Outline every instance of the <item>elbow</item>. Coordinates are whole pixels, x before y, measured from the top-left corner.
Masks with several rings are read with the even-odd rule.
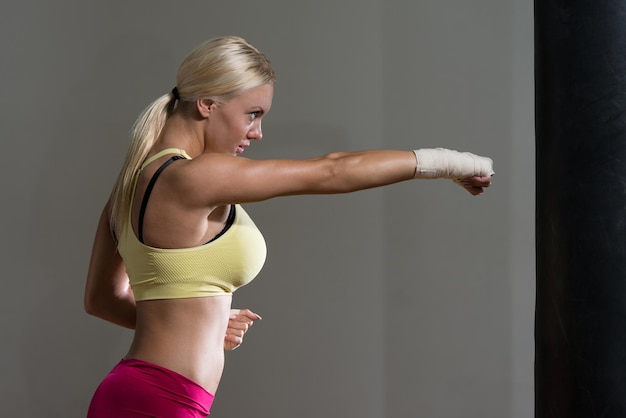
[[[101,316],[101,308],[98,303],[98,298],[93,295],[86,293],[84,298],[83,305],[84,311],[89,315],[99,317]]]
[[[134,298],[129,291],[119,295],[105,291],[105,289],[96,289],[87,287],[83,302],[84,311],[89,315],[129,328],[133,329],[135,325],[136,317]]]
[[[99,293],[88,289],[85,293],[83,304],[84,311],[89,315],[94,316],[100,318],[105,318],[110,307],[107,302],[106,298],[102,297],[102,293]]]
[[[321,185],[323,193],[338,194],[353,192],[359,189],[355,175],[355,164],[356,162],[346,157],[346,153],[340,152],[326,154],[325,165],[323,171],[323,177],[319,184]]]

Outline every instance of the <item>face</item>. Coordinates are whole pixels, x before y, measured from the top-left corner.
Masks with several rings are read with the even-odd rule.
[[[213,102],[209,103],[206,133],[206,147],[205,151],[209,151],[237,155],[243,153],[253,140],[261,140],[262,134],[261,121],[271,108],[273,95],[273,84],[267,84],[249,89],[236,96],[229,101],[219,105]]]

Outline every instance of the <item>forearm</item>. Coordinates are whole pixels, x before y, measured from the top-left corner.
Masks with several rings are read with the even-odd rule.
[[[313,160],[325,167],[321,172],[326,173],[315,185],[311,185],[312,193],[342,193],[382,186],[410,179],[432,179],[441,178],[452,179],[473,194],[481,194],[484,187],[488,187],[494,174],[491,159],[466,152],[462,152],[441,148],[434,149],[421,149],[410,151],[380,150],[332,153]]]
[[[338,152],[329,154],[319,158],[319,162],[324,165],[327,175],[318,185],[321,193],[327,192],[342,193],[383,186],[408,180],[413,178],[416,166],[416,159],[413,151],[381,150],[368,150],[370,151],[346,152]]]

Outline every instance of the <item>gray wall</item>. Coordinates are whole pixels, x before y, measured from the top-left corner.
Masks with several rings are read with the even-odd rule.
[[[214,417],[360,417],[365,418],[532,417],[534,262],[534,157],[532,106],[532,3],[494,0],[417,2],[360,0],[303,2],[282,0],[222,2],[196,1],[85,2],[31,0],[0,5],[2,99],[0,106],[2,144],[2,242],[3,288],[0,307],[0,416],[82,417],[97,383],[125,353],[132,333],[86,315],[81,308],[84,281],[96,220],[124,156],[130,125],[146,104],[173,87],[176,68],[183,56],[201,41],[220,34],[237,34],[248,38],[271,58],[279,77],[272,111],[264,123],[265,140],[249,150],[251,158],[278,157],[305,158],[336,150],[444,146],[493,156],[497,173],[492,190],[475,199],[444,180],[413,182],[341,196],[291,197],[251,205],[247,208],[268,239],[269,258],[259,278],[235,294],[234,306],[252,308],[265,318],[251,330],[243,347],[227,355],[227,368],[212,411]]]

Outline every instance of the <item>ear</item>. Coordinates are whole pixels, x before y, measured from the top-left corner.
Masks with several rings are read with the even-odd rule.
[[[200,115],[204,118],[208,118],[212,112],[214,112],[216,107],[218,106],[216,104],[213,100],[209,99],[201,99],[196,101],[196,107]]]

